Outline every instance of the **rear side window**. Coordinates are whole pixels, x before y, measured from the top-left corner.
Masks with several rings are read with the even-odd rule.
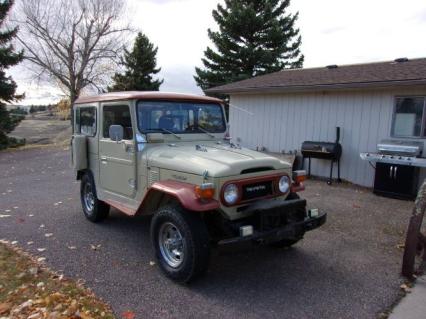
[[[92,137],[96,135],[97,126],[96,109],[95,107],[82,107],[76,109],[76,119],[75,132],[83,135],[90,136]]]
[[[124,129],[124,135],[123,140],[133,140],[133,131],[131,121],[131,117],[130,113],[129,106],[123,105],[118,105],[108,106],[108,105],[103,107],[103,138],[109,138],[109,127],[112,125],[121,125]]]

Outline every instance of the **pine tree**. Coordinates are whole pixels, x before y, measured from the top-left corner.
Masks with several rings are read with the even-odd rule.
[[[155,47],[149,40],[147,36],[140,32],[139,32],[136,38],[132,51],[130,52],[126,50],[122,59],[122,64],[125,69],[124,74],[116,73],[113,78],[114,83],[112,87],[108,87],[108,91],[129,91],[133,90],[150,91],[158,91],[164,80],[154,80],[152,77],[160,72],[161,68],[156,68],[156,58],[158,47]]]
[[[203,90],[236,81],[281,70],[285,68],[299,68],[303,66],[304,57],[300,52],[301,37],[295,23],[298,17],[298,13],[292,14],[286,12],[291,0],[225,0],[225,6],[219,4],[213,12],[213,16],[219,27],[219,31],[208,30],[208,35],[217,50],[208,47],[202,60],[205,69],[197,68],[195,79],[197,83]]]
[[[19,122],[16,118],[12,118],[6,108],[6,104],[17,100],[19,97],[15,95],[17,85],[10,76],[6,76],[5,70],[19,63],[23,58],[23,52],[16,53],[10,42],[16,35],[18,31],[17,27],[12,29],[0,30],[0,149],[7,147],[9,139],[8,139],[7,134],[11,132]],[[4,0],[0,2],[0,27],[4,27],[4,23],[9,12],[14,3],[14,0]]]

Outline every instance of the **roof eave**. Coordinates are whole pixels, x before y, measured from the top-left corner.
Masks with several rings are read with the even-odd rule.
[[[258,87],[228,88],[230,89],[222,88],[212,88],[204,91],[207,94],[227,94],[250,93],[288,93],[307,92],[328,91],[350,89],[379,88],[387,88],[405,86],[409,86],[426,85],[426,79],[415,79],[411,80],[401,80],[387,81],[365,82],[334,84],[292,86],[280,86]]]

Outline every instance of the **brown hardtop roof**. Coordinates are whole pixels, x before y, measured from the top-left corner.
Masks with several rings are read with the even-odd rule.
[[[141,99],[144,100],[165,100],[182,101],[199,102],[218,103],[222,103],[223,101],[219,99],[206,96],[196,95],[191,94],[173,93],[168,92],[146,91],[126,91],[124,92],[115,92],[100,94],[101,95],[85,96],[81,97],[76,100],[75,104],[84,104],[98,102],[116,101],[123,100]]]
[[[285,92],[311,91],[333,89],[343,89],[377,87],[385,87],[401,85],[426,85],[426,58],[411,59],[409,60],[404,58],[393,61],[360,64],[344,65],[332,65],[327,67],[323,67],[300,69],[286,69],[281,71],[244,80],[208,89],[205,92],[209,94],[219,94],[250,92],[264,92],[268,91]]]

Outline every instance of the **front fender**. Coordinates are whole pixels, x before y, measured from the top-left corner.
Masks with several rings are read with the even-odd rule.
[[[161,193],[166,194],[173,197],[187,210],[197,212],[202,212],[215,210],[219,208],[220,206],[219,202],[216,200],[203,201],[198,198],[195,192],[194,185],[188,183],[170,180],[166,180],[153,183],[149,189],[143,201],[142,200],[141,208],[143,208],[152,197],[151,195],[154,193]]]

